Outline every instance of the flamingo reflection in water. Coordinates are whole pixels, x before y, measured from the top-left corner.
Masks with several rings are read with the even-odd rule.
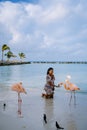
[[[60,85],[63,85],[66,90],[70,91],[71,95],[70,97],[69,106],[71,104],[72,96],[73,93],[74,95],[74,103],[76,106],[76,96],[75,95],[76,91],[80,90],[81,89],[74,84],[70,82],[71,76],[69,75],[68,74],[67,78],[64,83],[60,83]]]
[[[21,118],[22,116],[21,107],[22,103],[22,99],[21,98],[20,93],[25,93],[26,95],[26,92],[22,85],[22,82],[17,83],[13,84],[11,89],[14,91],[16,91],[18,94],[18,114]]]

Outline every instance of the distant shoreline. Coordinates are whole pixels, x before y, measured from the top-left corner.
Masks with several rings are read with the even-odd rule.
[[[0,66],[6,66],[13,65],[17,65],[30,64],[34,63],[35,64],[50,64],[48,63],[57,64],[87,64],[87,61],[76,61],[78,62],[74,61],[76,62],[72,61],[26,61],[22,62],[18,61],[14,62],[16,61],[13,61],[9,62],[11,61],[7,62],[5,60],[2,64],[2,62],[0,62]]]
[[[55,63],[62,64],[87,64],[87,61],[33,61],[30,63],[50,63],[57,64]]]
[[[32,62],[24,62],[16,61],[18,62],[12,61],[14,62],[4,62],[2,63],[1,61],[0,66],[5,66],[16,65],[29,64]]]

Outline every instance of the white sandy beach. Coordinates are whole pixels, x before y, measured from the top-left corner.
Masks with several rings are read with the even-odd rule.
[[[42,90],[36,89],[32,88],[34,89],[27,90],[27,95],[23,94],[21,94],[22,100],[23,100],[22,107],[22,112],[23,118],[18,117],[17,112],[17,94],[14,92],[10,92],[11,96],[8,99],[0,101],[0,130],[20,130],[24,129],[29,130],[56,130],[55,123],[55,121],[59,121],[57,122],[61,125],[60,126],[64,127],[64,130],[83,130],[87,129],[87,96],[85,95],[80,95],[78,92],[76,95],[76,105],[74,105],[73,99],[70,106],[69,103],[70,94],[65,91],[61,91],[60,89],[56,89],[54,97],[54,99],[45,99],[41,97],[41,94]],[[43,121],[43,114],[46,113],[47,117],[47,123],[46,125]],[[4,101],[6,103],[6,107],[4,111],[3,109],[3,105]]]

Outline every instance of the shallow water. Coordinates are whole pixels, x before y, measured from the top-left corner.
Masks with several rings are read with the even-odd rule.
[[[33,130],[39,130],[37,129],[44,130],[56,130],[55,123],[55,121],[59,121],[58,122],[62,128],[63,126],[65,130],[83,130],[83,128],[86,129],[87,113],[87,106],[86,102],[87,100],[87,96],[85,95],[79,95],[77,92],[76,99],[76,103],[75,105],[73,99],[71,103],[69,106],[70,93],[69,93],[62,91],[57,90],[55,93],[54,99],[47,99],[41,98],[41,90],[39,89],[31,89],[31,91],[27,90],[29,94],[25,95],[21,95],[22,99],[23,99],[22,106],[22,110],[23,118],[18,118],[17,113],[17,97],[16,93],[13,93],[13,97],[12,97],[8,99],[11,99],[6,102],[7,104],[6,109],[3,111],[2,109],[2,114],[3,112],[4,116],[9,115],[9,121],[10,120],[13,120],[12,123],[13,121],[13,127],[10,123],[9,129],[3,129],[4,130],[8,130],[12,128],[13,130],[17,129],[18,126],[17,126],[14,124],[18,122],[19,123],[19,128],[21,128],[17,130],[27,129],[26,130],[30,129]],[[43,116],[44,112],[47,116],[47,124],[44,123],[43,118]],[[5,120],[8,119],[8,117],[5,117],[3,125],[4,128],[8,121]],[[15,123],[14,120],[11,118],[13,118],[17,119]],[[2,107],[0,105],[0,113]],[[0,129],[1,127],[1,122],[0,124]],[[1,117],[0,119],[1,121]]]
[[[55,121],[57,120],[62,127],[66,130],[81,130],[86,129],[87,113],[87,85],[87,79],[86,81],[87,73],[87,68],[85,64],[28,64],[30,65],[26,65],[6,66],[0,67],[0,110],[4,115],[8,115],[12,117],[15,117],[18,121],[20,125],[20,129],[24,129],[29,130],[27,129],[36,130],[40,129],[43,130],[51,130],[56,129],[55,126]],[[76,93],[76,104],[74,104],[74,98],[73,96],[72,101],[70,105],[69,106],[70,96],[71,96],[69,92],[65,91],[66,90],[62,87],[60,88],[56,88],[55,92],[54,99],[50,99],[46,100],[42,98],[41,97],[41,93],[42,93],[45,82],[46,72],[49,67],[53,67],[54,68],[54,72],[56,79],[55,84],[57,84],[62,81],[65,81],[67,75],[71,75],[71,81],[77,85],[81,89],[80,91]],[[18,81],[22,81],[25,88],[27,92],[27,95],[21,93],[22,101],[23,99],[22,106],[23,119],[18,119],[17,116],[18,103],[17,102],[17,93],[12,91],[11,90],[11,85],[16,82],[20,82]],[[48,124],[46,125],[44,124],[43,119],[43,113],[46,113],[47,115]],[[4,111],[3,106],[4,101],[6,104],[6,108]],[[14,128],[16,129],[16,125]],[[6,125],[2,124],[4,125],[3,127]],[[20,122],[22,121],[23,123]]]
[[[81,88],[80,94],[82,91],[82,94],[86,94],[87,90],[87,79],[86,81],[87,73],[87,65],[85,64],[35,64],[31,63],[33,64],[22,65],[8,66],[4,66],[0,67],[0,92],[2,92],[4,90],[8,90],[9,88],[13,83],[22,81],[25,88],[40,88],[42,89],[45,83],[46,72],[49,67],[53,67],[54,68],[54,72],[56,80],[55,79],[55,84],[57,84],[62,81],[65,81],[67,75],[71,75],[71,81],[77,85],[77,86]]]

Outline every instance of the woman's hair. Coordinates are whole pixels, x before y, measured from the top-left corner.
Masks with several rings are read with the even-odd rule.
[[[51,66],[49,69],[48,67],[47,74],[48,75],[50,70],[54,70],[53,69]]]

